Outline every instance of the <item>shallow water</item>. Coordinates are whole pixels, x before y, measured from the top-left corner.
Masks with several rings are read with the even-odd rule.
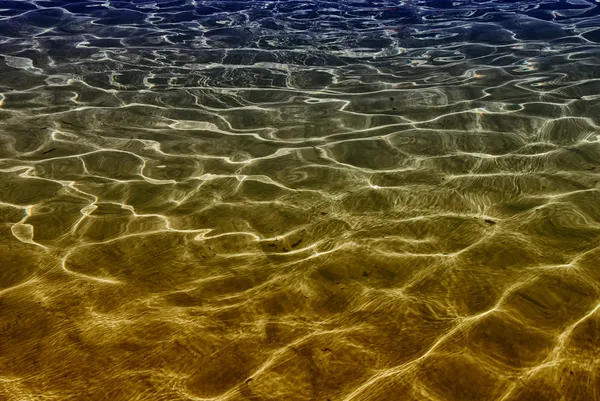
[[[589,1],[250,1],[60,1],[0,1],[0,400],[504,400],[600,400],[600,4]]]

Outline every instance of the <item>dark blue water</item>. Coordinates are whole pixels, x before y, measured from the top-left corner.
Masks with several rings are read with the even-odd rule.
[[[600,301],[600,3],[592,1],[241,1],[34,1],[0,1],[0,401],[86,400],[216,400],[581,401],[600,400],[599,369]]]

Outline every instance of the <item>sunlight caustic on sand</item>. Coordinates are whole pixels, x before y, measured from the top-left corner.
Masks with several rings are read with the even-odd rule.
[[[600,5],[594,1],[415,0],[297,1],[135,0],[112,1],[23,0],[0,3],[0,400],[119,400],[524,401],[600,401]]]

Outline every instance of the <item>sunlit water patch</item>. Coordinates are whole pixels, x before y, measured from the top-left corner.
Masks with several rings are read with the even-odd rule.
[[[100,1],[0,1],[0,400],[503,400],[600,400],[599,347],[600,329],[600,7],[591,1],[386,1],[230,1],[154,0]]]

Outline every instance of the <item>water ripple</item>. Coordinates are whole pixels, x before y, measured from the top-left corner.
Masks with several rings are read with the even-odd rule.
[[[211,1],[157,0],[131,1],[1,0],[0,5],[0,257],[0,398],[8,400],[503,400],[600,400],[598,381],[600,199],[599,4],[585,0],[502,1],[496,0]]]

